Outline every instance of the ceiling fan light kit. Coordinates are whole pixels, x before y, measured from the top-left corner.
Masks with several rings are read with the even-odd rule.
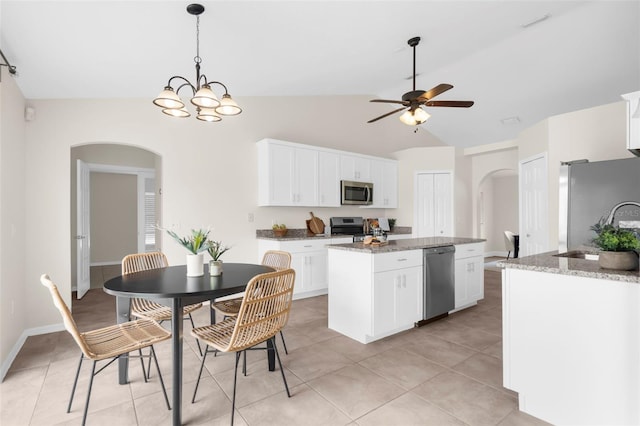
[[[444,83],[434,87],[428,91],[416,90],[416,86],[415,82],[416,76],[416,47],[420,41],[420,37],[413,37],[406,42],[413,48],[413,90],[404,94],[401,101],[397,100],[374,99],[369,102],[384,103],[391,103],[403,105],[401,107],[368,121],[367,123],[372,123],[386,117],[406,109],[406,110],[399,118],[402,123],[412,126],[420,125],[426,121],[430,116],[421,106],[434,107],[449,107],[466,108],[470,107],[475,103],[472,101],[432,101],[431,99],[452,88],[453,85]]]
[[[199,54],[199,15],[203,13],[205,9],[201,4],[189,4],[186,9],[189,14],[196,16],[196,54],[194,58],[196,73],[195,85],[183,76],[175,76],[171,77],[161,93],[153,100],[154,104],[161,108],[163,113],[173,117],[185,118],[191,115],[178,94],[182,88],[187,87],[191,89],[193,95],[190,101],[196,108],[196,118],[201,121],[214,122],[222,121],[222,116],[231,116],[240,114],[242,110],[229,94],[226,86],[218,81],[208,81],[206,76],[200,73],[200,65],[202,60]],[[212,85],[220,85],[224,90],[221,101],[211,89]],[[175,90],[171,83],[175,80],[179,84]]]

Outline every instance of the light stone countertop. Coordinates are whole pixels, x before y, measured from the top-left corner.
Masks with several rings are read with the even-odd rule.
[[[352,251],[375,254],[399,251],[414,250],[446,246],[485,242],[485,239],[448,237],[432,237],[428,238],[417,238],[396,240],[388,241],[388,244],[380,246],[365,245],[361,242],[357,243],[329,245],[326,247],[330,249]]]
[[[640,270],[626,271],[620,271],[600,268],[597,260],[588,260],[576,258],[558,257],[555,256],[559,251],[553,251],[515,259],[511,259],[497,262],[497,266],[501,267],[550,273],[617,281],[636,283],[640,284]]]

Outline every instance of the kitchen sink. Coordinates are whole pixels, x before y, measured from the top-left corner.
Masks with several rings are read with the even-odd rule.
[[[599,255],[598,254],[581,251],[568,251],[570,252],[560,253],[552,256],[557,257],[572,258],[576,259],[593,260],[597,261],[599,259]]]

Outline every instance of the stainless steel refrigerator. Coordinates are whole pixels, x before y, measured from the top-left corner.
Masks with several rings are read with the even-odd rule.
[[[582,160],[574,161],[562,164],[560,172],[559,227],[559,252],[577,249],[585,245],[590,245],[595,233],[589,229],[602,218],[608,218],[614,212],[613,220],[614,224],[640,231],[640,171],[640,158],[629,158],[625,159],[593,162]],[[632,202],[620,206],[613,212],[614,207],[627,202]]]

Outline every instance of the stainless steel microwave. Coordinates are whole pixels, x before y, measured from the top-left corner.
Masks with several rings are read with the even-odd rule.
[[[371,205],[373,198],[373,183],[364,182],[360,182],[341,180],[341,205]]]

